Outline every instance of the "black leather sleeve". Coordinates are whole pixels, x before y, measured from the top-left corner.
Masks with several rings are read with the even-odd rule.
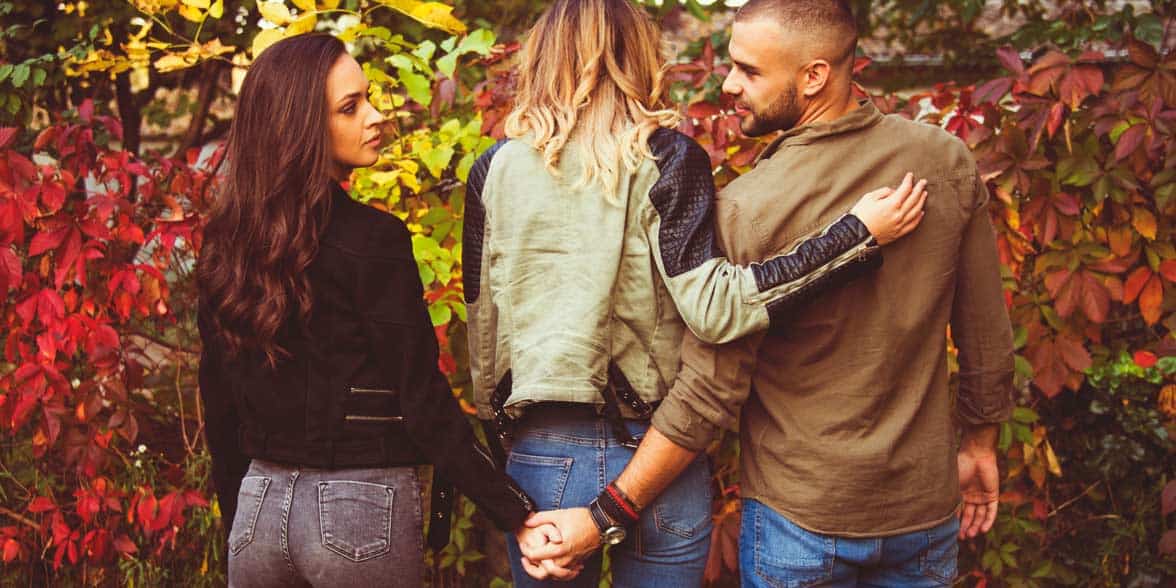
[[[773,328],[783,323],[795,308],[822,290],[851,281],[880,267],[883,261],[880,249],[862,221],[852,214],[846,214],[819,234],[804,240],[787,254],[775,257],[765,262],[750,264],[760,291],[787,284],[796,284],[795,288],[786,288],[785,293],[769,302],[768,309]],[[845,256],[856,248],[858,252],[850,257]]]
[[[375,237],[370,251],[386,252],[389,257],[369,259],[361,283],[359,304],[364,308],[393,304],[398,307],[368,313],[368,332],[376,347],[385,354],[389,381],[395,382],[399,392],[400,412],[409,437],[421,455],[434,465],[436,472],[477,504],[499,529],[510,532],[518,529],[534,507],[534,503],[509,476],[494,463],[486,449],[475,437],[469,419],[462,411],[445,376],[438,367],[439,348],[423,296],[423,289],[412,255],[408,231],[399,220],[389,216],[385,227]]]
[[[657,238],[666,277],[671,278],[694,269],[712,259],[723,256],[716,243],[714,202],[715,194],[709,156],[695,141],[680,133],[667,129],[659,129],[650,137],[650,147],[657,161],[659,177],[648,194],[660,220]],[[878,267],[881,262],[881,253],[865,225],[855,216],[848,213],[814,236],[803,240],[789,252],[743,267],[731,265],[736,272],[751,270],[758,293],[772,292],[766,303],[771,321],[774,325],[800,302],[812,298],[817,292],[849,281]]]
[[[499,141],[479,157],[471,168],[467,181],[464,206],[462,262],[463,288],[466,303],[476,302],[480,292],[480,280],[485,228],[485,206],[481,196],[486,178],[494,155],[508,141],[504,139]]]
[[[205,427],[204,433],[212,460],[212,477],[219,503],[224,531],[226,535],[230,532],[235,515],[240,484],[248,469],[250,460],[242,451],[239,443],[238,432],[241,423],[236,410],[232,389],[226,377],[217,341],[208,308],[202,302],[198,310],[198,326],[202,342],[202,351],[199,364],[198,385],[204,408]]]

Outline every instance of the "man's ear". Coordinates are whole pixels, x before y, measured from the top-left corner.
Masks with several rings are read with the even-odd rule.
[[[802,72],[802,93],[807,98],[812,98],[819,94],[829,83],[832,68],[828,61],[822,59],[818,59],[811,62],[805,66]]]

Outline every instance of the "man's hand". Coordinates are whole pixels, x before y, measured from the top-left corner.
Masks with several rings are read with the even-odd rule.
[[[581,562],[590,557],[600,546],[600,532],[593,521],[587,508],[573,508],[539,513],[526,520],[526,526],[532,528],[555,525],[563,540],[559,543],[532,544],[525,545],[520,540],[520,547],[524,556],[524,569],[532,576],[542,580],[548,577],[560,580],[569,580],[575,577],[582,568]],[[533,562],[540,562],[536,566]]]
[[[959,539],[968,539],[990,530],[997,516],[1000,478],[997,464],[996,451],[997,426],[989,425],[970,430],[965,433],[957,458],[959,474],[959,480],[963,501],[963,506],[960,513],[960,524]]]
[[[520,548],[524,553],[533,552],[541,548],[545,549],[544,553],[566,553],[566,549],[561,544],[563,540],[560,531],[552,524],[538,524],[534,525],[525,525],[516,531],[515,535]],[[524,556],[522,560],[522,565],[529,575],[541,580],[551,577],[562,579],[572,579],[580,570],[564,568],[552,564],[547,566],[540,565]],[[537,515],[533,514],[528,518],[527,523],[531,522]]]

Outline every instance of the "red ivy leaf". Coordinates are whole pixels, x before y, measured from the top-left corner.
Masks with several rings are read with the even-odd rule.
[[[0,127],[0,149],[7,148],[9,144],[16,136],[19,130],[17,127]]]
[[[1146,369],[1154,366],[1157,362],[1157,358],[1155,354],[1148,351],[1144,351],[1136,351],[1133,355],[1133,361],[1139,366]]]
[[[51,498],[43,496],[38,496],[31,501],[27,507],[27,510],[32,513],[39,513],[53,510],[57,508]]]

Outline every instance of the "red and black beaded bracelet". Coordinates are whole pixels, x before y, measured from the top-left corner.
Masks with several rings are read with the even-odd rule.
[[[623,527],[630,527],[639,521],[639,510],[634,502],[617,487],[614,481],[608,485],[597,498],[601,507],[609,517]]]

